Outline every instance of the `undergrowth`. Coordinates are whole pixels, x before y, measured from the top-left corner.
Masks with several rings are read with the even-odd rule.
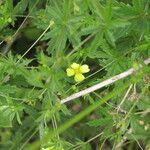
[[[150,68],[143,63],[150,55],[150,0],[41,0],[1,0],[0,3],[0,99],[0,150],[105,150],[150,150]],[[103,81],[127,70],[133,67],[137,71],[130,76],[91,93],[73,100],[67,103],[61,104],[61,100],[73,94]],[[143,68],[138,67],[142,64]]]

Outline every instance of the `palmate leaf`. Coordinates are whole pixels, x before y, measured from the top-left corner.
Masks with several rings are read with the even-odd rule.
[[[8,106],[0,106],[0,127],[12,127],[12,120],[13,120],[15,116],[15,112]]]
[[[96,119],[88,122],[87,124],[90,126],[96,127],[100,126],[104,126],[108,124],[111,125],[109,124],[113,124],[113,122],[112,118],[108,117],[106,118]]]
[[[43,87],[42,79],[43,79],[42,75],[36,70],[30,70],[29,74],[25,77],[28,83],[33,86],[38,87]]]
[[[12,0],[8,0],[3,2],[2,1],[2,6],[0,3],[0,30],[5,27],[11,23],[13,25],[14,25],[14,21],[16,16],[15,15],[19,14],[19,15],[23,13],[27,7],[28,3],[28,0],[20,0],[20,2],[18,2],[16,6],[13,6],[13,2]]]
[[[5,79],[5,77],[9,78],[11,74],[14,78],[17,75],[27,75],[27,71],[28,72],[26,68],[25,68],[31,61],[32,60],[22,59],[20,63],[16,62],[18,61],[18,57],[20,58],[19,56],[17,57],[18,56],[14,57],[10,52],[8,55],[8,57],[4,58],[6,57],[1,57],[0,60],[0,68],[2,71],[0,75],[0,77],[4,77]]]
[[[115,46],[115,38],[113,34],[113,33],[108,30],[105,32],[105,37],[109,44],[111,44],[114,48]]]
[[[15,85],[11,85],[7,84],[8,85],[0,85],[0,93],[2,93],[2,95],[5,94],[3,95],[7,94],[5,95],[10,94],[17,92],[17,87]]]
[[[81,150],[92,150],[92,148],[90,144],[83,144],[85,145],[81,146]]]
[[[149,9],[148,10],[150,4],[149,1],[145,0],[133,0],[132,3],[132,5],[121,3],[119,3],[120,8],[116,11],[118,11],[117,15],[120,17],[122,17],[130,21],[132,30],[137,32],[139,35],[137,36],[141,36],[141,34],[145,34],[149,33],[150,30],[149,25],[150,27],[150,22],[148,20],[150,12]]]
[[[142,125],[138,122],[141,121],[142,118],[138,117],[140,116],[132,116],[131,119],[131,124],[130,122],[131,126],[131,127],[133,131],[132,130],[132,135],[129,137],[134,140],[135,140],[136,137],[137,140],[142,138],[143,139],[149,138],[149,129],[147,130],[146,131],[144,127],[146,124],[150,124],[147,122],[148,123],[144,122],[145,125]]]
[[[56,1],[55,3],[50,6],[47,6],[46,10],[43,12],[45,17],[49,18],[49,19],[54,21],[54,25],[52,26],[51,30],[46,33],[43,38],[43,40],[50,40],[49,42],[49,46],[48,50],[49,52],[53,52],[53,50],[60,51],[64,50],[66,46],[66,41],[69,40],[74,48],[76,46],[80,43],[80,36],[78,32],[80,28],[84,24],[84,20],[86,20],[86,18],[82,15],[76,15],[72,13],[73,2],[71,1],[66,1],[62,4],[64,5],[59,5],[59,2]],[[40,21],[38,24],[35,22],[36,25],[40,27],[41,25]],[[44,20],[46,19],[41,18]],[[50,23],[48,22],[47,22],[48,24]]]
[[[1,94],[0,95],[0,127],[12,127],[12,123],[15,116],[16,116],[16,118],[19,124],[21,124],[21,121],[19,113],[20,112],[25,108],[21,105],[19,105],[15,102],[13,101],[15,100],[8,96],[9,93],[3,93]]]
[[[66,45],[67,37],[65,27],[62,27],[57,35],[56,39],[55,40],[55,44],[54,48],[56,51],[60,51],[64,50],[64,49]]]
[[[0,105],[0,127],[12,127],[12,122],[15,116],[15,109],[13,105],[9,104],[10,102],[11,104],[10,99],[7,99],[8,103],[7,101],[6,103],[2,97],[0,97],[1,100]]]
[[[144,10],[146,2],[148,5],[148,1],[144,0],[132,0],[133,7],[135,11],[140,12]]]
[[[13,11],[13,7],[12,0],[8,0],[4,2],[5,3],[1,5],[0,3],[0,31],[5,27],[11,23],[12,22],[12,18],[11,20],[12,16],[11,12]]]
[[[28,0],[20,0],[14,8],[13,14],[14,12],[15,15],[19,14],[19,15],[23,13],[27,7],[28,5]]]

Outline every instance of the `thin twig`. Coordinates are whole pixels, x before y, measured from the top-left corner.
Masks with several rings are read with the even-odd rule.
[[[29,137],[22,145],[19,149],[20,150],[22,150],[29,141],[38,131],[38,129],[36,129]]]
[[[4,41],[1,41],[0,44],[1,45]]]
[[[131,135],[137,143],[140,149],[143,150],[144,150],[137,139],[135,137],[132,133]]]
[[[137,115],[141,115],[144,116],[149,113],[150,113],[150,109],[149,108],[143,111],[138,112],[134,113]]]
[[[123,104],[127,97],[129,93],[132,88],[133,84],[131,84],[126,93],[122,100],[118,106],[117,110],[117,114],[120,110],[121,108],[122,103]]]
[[[26,49],[28,50],[19,58],[21,59],[18,59],[17,63],[19,63],[22,58],[34,47],[37,43],[44,35],[49,29],[51,27],[51,23],[43,32],[39,37],[29,48],[30,49]]]
[[[19,32],[22,28],[26,27],[27,23],[25,23],[25,22],[27,18],[26,17],[16,32],[12,37],[10,42],[7,42],[9,43],[4,46],[2,51],[3,55],[5,55],[9,52],[11,47],[18,37],[20,33]]]
[[[76,147],[71,150],[76,150],[80,148],[82,146],[87,144],[88,143],[89,143],[97,138],[103,134],[103,132],[100,133],[88,140],[82,144],[77,146],[78,147]]]
[[[96,35],[95,31],[94,33],[90,35],[86,38],[77,46],[66,56],[68,57],[70,56],[76,51],[84,44],[89,40],[95,35]]]
[[[124,72],[110,78],[104,81],[102,81],[102,82],[88,88],[72,95],[64,99],[62,99],[60,103],[63,104],[70,101],[85,95],[90,93],[101,88],[109,85],[115,82],[128,76],[132,74],[136,71],[134,68],[132,68]],[[150,58],[149,58],[145,60],[144,62],[147,66],[150,62]],[[142,67],[141,64],[140,67]]]

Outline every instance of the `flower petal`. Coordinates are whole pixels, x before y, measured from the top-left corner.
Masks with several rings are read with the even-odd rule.
[[[89,66],[87,65],[82,65],[80,68],[80,72],[82,73],[86,73],[90,71]]]
[[[76,82],[80,82],[84,80],[85,79],[84,75],[83,75],[80,73],[77,74],[76,73],[74,78]]]
[[[74,75],[75,73],[74,69],[68,68],[66,69],[67,75],[68,77],[69,75],[69,77]]]
[[[79,64],[75,63],[74,62],[71,66],[71,68],[76,69],[77,69],[81,66]]]

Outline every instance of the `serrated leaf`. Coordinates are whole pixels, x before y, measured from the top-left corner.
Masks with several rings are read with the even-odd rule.
[[[14,13],[15,15],[20,14],[22,14],[25,10],[26,9],[28,4],[28,0],[22,0],[18,2],[14,9]]]
[[[8,106],[0,106],[0,127],[12,127],[12,121],[15,116],[15,112]]]
[[[100,119],[96,119],[88,122],[87,124],[90,126],[98,127],[99,126],[103,126],[109,124],[111,124],[112,120],[112,118],[104,118]]]
[[[115,46],[115,38],[112,32],[108,30],[105,32],[106,41],[107,40],[109,44],[111,44],[114,48]]]

